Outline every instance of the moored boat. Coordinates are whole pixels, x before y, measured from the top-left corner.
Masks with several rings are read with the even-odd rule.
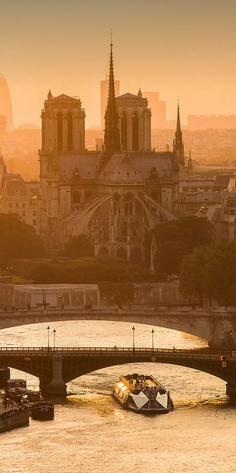
[[[37,420],[53,420],[54,418],[54,407],[53,403],[43,400],[39,400],[41,401],[36,402],[35,401],[31,407],[31,415],[32,419]]]
[[[131,375],[121,376],[115,384],[113,394],[114,398],[126,409],[141,413],[150,413],[161,414],[170,412],[173,408],[173,403],[170,394],[160,382],[150,375],[140,375],[135,373]]]
[[[43,398],[40,391],[31,391],[26,388],[26,384],[24,380],[16,380],[12,379],[7,382],[7,385],[5,390],[7,398],[19,406],[23,406],[27,408],[33,420],[54,420],[54,404],[51,402],[44,399]]]
[[[9,403],[3,399],[0,406],[0,433],[7,431],[12,430],[16,428],[25,426],[29,425],[29,409],[25,406],[19,406],[11,401]]]

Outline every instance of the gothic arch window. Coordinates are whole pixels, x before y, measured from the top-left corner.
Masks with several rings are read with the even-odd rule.
[[[127,149],[127,114],[124,112],[121,117],[121,142],[122,150],[126,151]]]
[[[128,216],[132,216],[133,214],[133,206],[132,195],[131,193],[127,193],[124,198],[125,202],[125,215]]]
[[[79,204],[81,200],[81,196],[80,192],[76,191],[74,191],[72,195],[72,203],[75,204]]]
[[[130,258],[133,263],[137,263],[138,264],[142,262],[142,253],[141,248],[137,247],[133,247],[132,249],[131,247],[131,258]]]
[[[127,253],[125,248],[121,247],[117,249],[116,256],[119,258],[126,259],[127,257]]]
[[[107,256],[109,255],[109,251],[107,247],[101,247],[98,252],[98,255],[101,256]]]
[[[86,191],[84,197],[85,195],[85,199],[86,201],[94,194],[92,192],[88,191]]]
[[[57,143],[58,151],[62,151],[63,139],[63,127],[62,114],[60,113],[58,113],[57,118]]]
[[[132,147],[133,151],[138,151],[139,147],[139,122],[138,118],[137,113],[134,113],[132,119]]]
[[[152,199],[156,201],[160,200],[159,199],[159,196],[157,191],[152,191],[151,194]]]
[[[73,121],[72,114],[70,111],[68,114],[68,151],[72,151],[73,149]]]

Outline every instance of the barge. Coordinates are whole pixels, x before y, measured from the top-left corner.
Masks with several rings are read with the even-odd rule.
[[[170,394],[160,382],[150,375],[140,375],[135,373],[131,375],[121,376],[114,386],[113,395],[116,400],[120,403],[123,408],[139,413],[150,414],[161,414],[170,412],[174,406]]]
[[[29,409],[25,406],[19,406],[16,404],[12,402],[8,405],[4,405],[4,400],[2,400],[2,405],[0,405],[0,433],[12,430],[19,427],[28,426],[29,424]]]
[[[25,381],[20,379],[12,379],[7,382],[6,393],[7,398],[14,402],[20,406],[25,406],[29,411],[31,417],[35,420],[54,420],[54,404],[51,402],[44,399],[43,398],[40,391],[32,391],[27,389]]]

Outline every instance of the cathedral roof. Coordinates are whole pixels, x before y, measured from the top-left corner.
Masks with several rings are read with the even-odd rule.
[[[101,161],[101,154],[94,152],[87,152],[76,154],[60,154],[59,157],[61,178],[67,180],[74,179],[76,175],[81,179],[92,180],[97,179],[104,181],[120,183],[132,183],[143,182],[153,176],[154,170],[159,179],[172,176],[174,162],[173,157],[173,153],[169,152],[140,152],[116,153],[110,158],[98,177],[98,173]]]
[[[60,167],[60,173],[63,178],[70,179],[78,172],[80,179],[95,179],[97,172],[99,164],[100,158],[100,154],[95,152],[88,152],[84,153],[81,153],[73,155],[72,154],[66,155],[68,154],[63,154],[59,155]]]
[[[100,175],[100,179],[105,179],[110,181],[121,182],[133,182],[142,181],[143,177],[139,170],[135,167],[130,158],[129,154],[116,154],[112,156],[112,157],[105,167]]]
[[[122,99],[128,99],[132,98],[130,99],[135,98],[135,99],[139,98],[137,95],[130,93],[125,93],[115,98]]]
[[[69,96],[65,94],[62,94],[56,97],[53,97],[54,102],[55,101],[68,100],[76,100],[74,101],[78,100],[74,97]]]
[[[169,152],[133,152],[129,153],[121,153],[113,155],[101,173],[99,178],[115,182],[140,182],[149,179],[154,169],[160,178],[172,176],[173,170],[173,154]]]

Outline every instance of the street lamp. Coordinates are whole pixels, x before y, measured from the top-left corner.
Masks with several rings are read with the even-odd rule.
[[[55,351],[55,347],[56,335],[56,329],[54,329],[53,332],[54,348]]]
[[[50,326],[47,327],[48,339],[48,351],[50,348]]]
[[[152,351],[154,351],[154,334],[155,332],[153,328],[151,334],[152,332]]]
[[[43,301],[43,307],[45,311],[46,309],[46,297],[45,290],[43,287],[42,293],[43,299],[42,303]]]
[[[233,332],[231,328],[228,333],[228,338],[229,344],[231,347],[232,343],[232,338]]]
[[[135,328],[133,325],[132,329],[133,335],[133,352],[135,349]]]

